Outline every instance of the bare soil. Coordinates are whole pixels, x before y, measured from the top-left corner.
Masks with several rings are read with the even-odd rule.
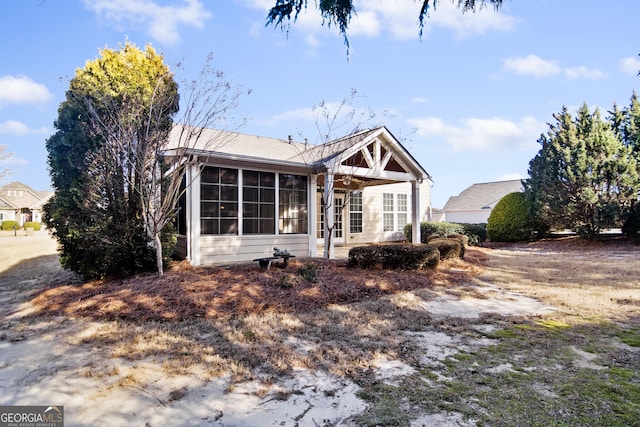
[[[0,235],[0,405],[45,404],[65,405],[66,425],[231,426],[436,425],[440,426],[586,424],[631,425],[640,415],[637,402],[640,398],[640,353],[635,343],[640,333],[640,249],[615,237],[590,243],[570,238],[515,245],[468,248],[464,260],[445,261],[435,272],[362,271],[346,269],[344,260],[296,260],[286,269],[262,270],[255,265],[195,268],[176,262],[161,280],[154,275],[82,283],[76,276],[61,269],[54,241],[43,231],[30,236]],[[316,265],[319,278],[309,282],[297,274],[300,266]],[[613,396],[601,391],[615,389]]]

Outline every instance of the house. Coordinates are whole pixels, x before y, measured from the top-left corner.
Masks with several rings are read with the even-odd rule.
[[[442,210],[444,213],[441,221],[460,223],[469,223],[474,224],[487,223],[491,211],[500,199],[510,193],[523,191],[522,180],[518,179],[474,184],[463,191],[457,196],[450,197]]]
[[[53,192],[49,191],[37,191],[26,185],[20,182],[13,182],[0,188],[0,223],[5,220],[16,220],[21,226],[26,222],[31,221],[38,222],[42,222],[42,209],[45,203],[53,196]]]
[[[190,260],[193,266],[250,260],[271,255],[275,246],[299,257],[316,257],[321,250],[332,258],[335,245],[346,245],[395,240],[407,223],[414,223],[412,241],[419,242],[419,223],[429,218],[431,177],[385,126],[366,130],[320,145],[296,142],[290,137],[285,140],[218,130],[175,126],[171,133],[164,156],[169,159],[181,160],[187,169],[183,184],[185,191],[179,202],[178,221],[178,254]],[[184,143],[196,137],[195,143]]]

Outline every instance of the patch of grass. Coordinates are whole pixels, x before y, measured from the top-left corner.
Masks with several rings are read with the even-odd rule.
[[[571,325],[565,323],[560,321],[547,319],[549,320],[545,320],[537,321],[536,324],[550,330],[563,330],[571,327]]]
[[[371,405],[365,411],[353,418],[357,425],[370,427],[379,426],[405,426],[409,425],[410,420],[408,408],[404,407],[409,399],[411,392],[411,388],[404,386],[395,386],[384,384],[376,383],[364,388],[357,394],[360,398],[366,401]],[[414,388],[413,391],[420,390]]]
[[[635,347],[640,347],[640,329],[632,328],[634,329],[625,330],[618,334],[618,336],[621,340],[621,341],[630,346]]]

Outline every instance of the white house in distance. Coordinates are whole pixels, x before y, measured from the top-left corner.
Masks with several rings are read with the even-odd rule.
[[[457,196],[450,197],[442,210],[443,214],[440,221],[476,224],[487,223],[490,213],[500,199],[510,193],[524,191],[521,179],[509,180],[474,184],[463,191]]]
[[[22,183],[15,181],[0,188],[0,223],[5,220],[14,220],[18,222],[20,226],[29,221],[42,222],[42,209],[45,203],[53,196],[53,192],[49,191],[37,191]]]
[[[333,245],[354,244],[393,240],[408,222],[413,224],[413,242],[419,242],[419,222],[429,220],[431,177],[385,126],[366,130],[320,145],[257,136],[225,131],[177,126],[172,131],[165,154],[167,158],[182,159],[187,168],[184,195],[179,202],[178,225],[178,254],[188,259],[194,265],[202,265],[244,261],[272,255],[274,246],[300,257],[316,257],[320,251],[329,250],[333,255]],[[325,215],[323,200],[328,208],[334,215]],[[185,140],[197,138],[197,142],[185,144]],[[327,231],[333,228],[332,239]]]

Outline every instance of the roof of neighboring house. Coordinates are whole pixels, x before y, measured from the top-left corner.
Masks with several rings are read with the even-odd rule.
[[[487,209],[492,209],[498,201],[509,193],[523,191],[522,180],[516,180],[500,181],[474,184],[463,191],[457,196],[450,197],[443,208],[444,211],[463,211]]]
[[[44,203],[54,194],[50,191],[37,191],[26,185],[17,181],[6,185],[0,188],[0,209],[18,209],[25,208],[34,209],[41,208]]]

